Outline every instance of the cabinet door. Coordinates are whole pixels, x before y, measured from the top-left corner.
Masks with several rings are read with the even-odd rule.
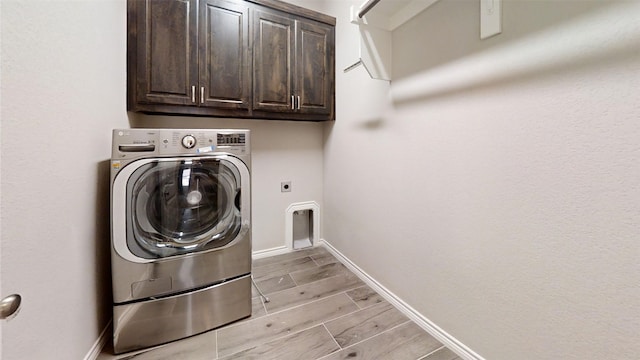
[[[201,0],[200,7],[200,46],[199,50],[200,76],[199,102],[200,106],[235,109],[249,109],[251,93],[251,89],[249,43],[249,8],[247,3],[241,1],[234,3],[218,0]]]
[[[198,77],[197,54],[197,0],[146,0],[142,1],[132,1],[130,6],[135,9],[130,16],[135,16],[136,28],[129,31],[137,31],[136,37],[137,41],[134,55],[135,59],[128,59],[135,62],[136,70],[136,101],[141,103],[164,104],[189,105],[194,103],[193,86],[197,84]]]
[[[334,42],[335,36],[333,27],[325,24],[304,20],[297,20],[296,25],[297,38],[296,45],[296,85],[295,94],[300,97],[296,107],[300,113],[313,114],[331,114],[333,110],[334,96]]]
[[[293,105],[292,98],[294,94],[293,83],[294,74],[293,69],[293,61],[295,41],[295,20],[278,14],[256,9],[253,20],[254,62],[253,109],[258,110],[278,112],[292,112]]]

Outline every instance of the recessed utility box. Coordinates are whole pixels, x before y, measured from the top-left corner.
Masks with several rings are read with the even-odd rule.
[[[295,250],[311,247],[317,242],[319,236],[317,231],[320,227],[319,220],[319,205],[312,201],[308,202],[291,204],[287,209],[285,222],[286,230],[285,228],[286,243],[288,248]]]
[[[312,246],[313,244],[313,210],[305,210],[293,211],[293,249],[300,249]]]

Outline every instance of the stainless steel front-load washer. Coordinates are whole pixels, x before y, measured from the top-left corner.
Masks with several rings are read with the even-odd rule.
[[[251,301],[250,136],[249,130],[115,129],[113,133],[111,168],[112,279],[113,291],[113,346],[116,354],[164,343],[203,332],[251,315]]]

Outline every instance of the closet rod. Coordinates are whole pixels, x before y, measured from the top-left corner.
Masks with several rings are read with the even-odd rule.
[[[362,10],[359,11],[358,16],[360,18],[364,17],[367,12],[368,12],[376,5],[381,1],[379,0],[370,0],[365,3],[362,9]]]

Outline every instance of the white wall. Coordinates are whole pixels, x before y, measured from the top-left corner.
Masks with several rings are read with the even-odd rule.
[[[322,124],[310,123],[175,118],[128,114],[126,108],[126,2],[122,0],[87,1],[45,1],[13,0],[1,2],[1,104],[1,174],[2,294],[22,293],[25,305],[17,318],[2,325],[2,356],[7,359],[81,359],[88,353],[111,317],[109,253],[109,216],[108,163],[111,145],[111,129],[125,127],[238,127],[252,129],[254,251],[284,246],[285,209],[292,202],[313,200],[322,204]],[[293,192],[280,194],[281,180],[292,180]]]
[[[442,0],[393,33],[395,79],[390,85],[367,78],[363,68],[344,74],[340,70],[356,58],[357,32],[348,22],[348,4],[331,2],[339,19],[337,45],[337,121],[325,127],[324,238],[369,274],[441,328],[486,359],[635,359],[640,351],[640,248],[637,241],[640,224],[640,154],[637,146],[640,141],[640,27],[638,2],[530,1],[506,1],[503,6],[503,35],[479,42],[479,1]]]
[[[0,206],[0,297],[4,297],[2,290],[2,274],[1,270],[2,266],[1,262],[2,256],[2,217],[2,206]],[[0,141],[2,137],[2,115],[1,111],[2,107],[2,96],[0,96]],[[0,360],[2,360],[2,326],[0,326]],[[0,150],[0,179],[2,178],[2,156]],[[2,181],[0,181],[0,205],[2,202]],[[2,66],[0,66],[0,91],[1,93],[2,73]],[[2,27],[0,22],[0,43],[2,36]],[[0,47],[0,64],[2,64],[2,52]],[[2,19],[2,7],[0,4],[0,19]],[[1,150],[1,141],[0,143],[0,148]]]
[[[126,30],[124,1],[65,2],[31,1],[2,1],[2,79],[1,86],[2,108],[1,178],[2,190],[2,294],[21,293],[24,307],[14,321],[3,323],[2,354],[5,359],[82,359],[89,350],[110,318],[109,264],[108,161],[110,154],[110,128],[128,126],[125,108],[125,48]]]

